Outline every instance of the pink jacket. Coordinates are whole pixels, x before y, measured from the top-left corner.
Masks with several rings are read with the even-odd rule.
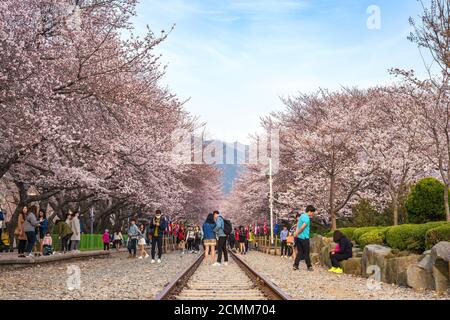
[[[110,236],[108,232],[106,232],[103,234],[102,241],[103,239],[103,243],[109,243],[110,241]]]

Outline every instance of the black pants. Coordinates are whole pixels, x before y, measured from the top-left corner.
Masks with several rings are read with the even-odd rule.
[[[193,250],[194,239],[187,239],[187,249],[188,251]]]
[[[65,251],[64,252],[68,251],[69,247],[68,248],[69,242],[69,241],[72,235],[71,234],[66,236],[61,239],[61,251]]]
[[[31,252],[32,254],[33,246],[35,245],[36,239],[36,235],[35,231],[28,231],[30,232],[26,232],[27,242],[26,248],[26,252],[30,254]]]
[[[297,239],[297,246],[296,244],[297,250],[297,255],[294,264],[294,266],[298,268],[301,260],[305,260],[306,264],[308,268],[312,267],[310,257],[310,243],[309,239]]]
[[[331,262],[333,267],[337,268],[341,268],[340,263],[338,262],[346,260],[352,257],[347,254],[338,254],[340,253],[332,254],[330,252],[330,256]]]
[[[18,247],[18,253],[20,254],[24,254],[26,248],[27,240],[19,240]]]
[[[281,243],[281,256],[289,254],[288,253],[287,241],[286,240],[282,240]]]
[[[248,252],[249,250],[249,242],[247,239],[245,242],[245,252]]]
[[[228,262],[228,255],[226,245],[226,241],[227,237],[225,236],[221,236],[220,238],[219,236],[217,247],[218,251],[218,255],[217,262],[220,263],[221,263],[222,259],[222,254],[223,252],[225,262]]]
[[[161,259],[162,253],[162,237],[158,237],[154,236],[152,238],[152,242],[151,255],[153,260],[155,258],[155,254],[156,246],[158,247],[158,258]]]
[[[200,249],[200,239],[195,239],[194,245],[194,249],[195,251],[199,251]]]
[[[105,243],[104,241],[103,245],[104,243],[104,249],[105,251],[109,251],[110,246],[109,243]]]
[[[136,256],[137,246],[137,239],[129,239],[129,242],[127,247],[129,254],[134,254],[132,255]]]

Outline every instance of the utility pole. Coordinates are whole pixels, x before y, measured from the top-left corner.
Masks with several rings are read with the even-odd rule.
[[[270,237],[271,245],[274,245],[274,235],[273,228],[274,230],[273,217],[273,188],[272,169],[272,160],[273,159],[269,158],[269,184],[270,194],[269,198],[270,214],[270,228],[271,226]]]

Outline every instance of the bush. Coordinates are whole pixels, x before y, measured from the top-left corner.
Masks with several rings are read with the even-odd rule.
[[[436,244],[442,241],[450,241],[450,222],[449,222],[445,224],[428,230],[425,237],[426,238],[425,242],[426,246],[426,249],[430,249]]]
[[[387,228],[385,239],[388,246],[395,249],[401,250],[408,250],[420,252],[424,251],[426,247],[425,242],[425,236],[428,230],[441,226],[447,222],[431,222],[424,224],[408,224],[397,226]]]
[[[382,228],[384,229],[379,229],[370,231],[365,233],[360,236],[357,242],[361,247],[363,247],[369,244],[376,244],[383,245],[385,242],[385,234],[387,230],[387,228]]]
[[[412,223],[427,223],[425,222],[444,220],[446,219],[444,204],[444,184],[435,178],[429,177],[421,180],[412,187],[407,199],[406,206],[408,213],[409,221]]]
[[[361,236],[369,232],[376,231],[381,231],[387,228],[385,227],[365,227],[361,228],[354,229],[352,241],[353,240],[359,244]]]
[[[353,232],[359,228],[353,227],[348,227],[346,228],[339,228],[338,230],[342,232],[348,239],[353,240]],[[333,237],[333,235],[334,231],[330,231],[324,235],[327,237]]]

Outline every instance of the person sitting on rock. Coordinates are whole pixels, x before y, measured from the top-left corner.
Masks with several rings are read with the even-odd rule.
[[[343,233],[338,230],[336,230],[333,235],[333,241],[337,244],[335,248],[330,252],[330,256],[332,268],[328,271],[336,273],[344,273],[340,265],[340,262],[348,259],[352,257],[352,243]]]

